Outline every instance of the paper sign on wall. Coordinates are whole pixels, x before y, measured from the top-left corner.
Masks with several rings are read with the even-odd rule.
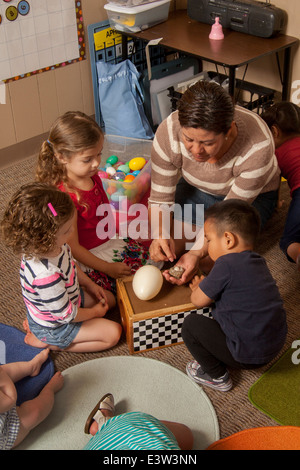
[[[67,0],[0,0],[0,80],[7,82],[25,77],[72,63],[85,58],[85,47],[83,23],[81,7],[81,1]]]

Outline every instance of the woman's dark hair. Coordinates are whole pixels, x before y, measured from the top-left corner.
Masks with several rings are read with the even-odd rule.
[[[221,236],[226,230],[240,235],[243,240],[252,245],[254,245],[257,237],[260,231],[260,216],[257,210],[247,202],[239,199],[228,199],[214,204],[205,211],[205,221],[210,220],[214,222],[218,235]]]
[[[295,104],[287,101],[283,101],[275,104],[264,111],[261,116],[267,124],[270,129],[272,126],[276,125],[283,134],[288,135],[296,134],[300,133],[300,108]]]
[[[188,88],[181,98],[178,105],[179,119],[180,125],[183,127],[199,128],[219,134],[228,132],[231,126],[234,116],[234,107],[231,96],[219,85],[213,82],[203,81],[198,81],[197,83]]]

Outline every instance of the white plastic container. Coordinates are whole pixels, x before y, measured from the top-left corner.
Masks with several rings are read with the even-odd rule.
[[[160,1],[161,0],[108,0],[108,3],[113,4],[124,7],[134,7],[139,6],[143,4],[155,2]]]
[[[152,140],[136,139],[119,136],[115,136],[106,134],[102,151],[101,162],[99,166],[99,173],[104,189],[110,202],[117,210],[121,209],[119,201],[126,195],[128,206],[140,202],[150,187],[151,173],[151,163],[150,159],[151,155],[152,144]],[[113,155],[117,156],[118,164],[128,162],[131,160],[140,157],[145,159],[146,163],[134,180],[130,182],[126,182],[121,180],[117,181],[105,174],[105,166],[108,158]]]
[[[133,7],[125,7],[110,3],[103,6],[107,12],[111,27],[119,31],[134,32],[138,32],[167,20],[168,18],[170,4],[170,0],[162,0]]]

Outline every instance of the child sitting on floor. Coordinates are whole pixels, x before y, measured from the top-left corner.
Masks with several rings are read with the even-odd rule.
[[[190,285],[192,291],[191,298],[192,303],[199,308],[211,305],[213,319],[196,313],[189,314],[183,322],[182,336],[185,343],[195,360],[187,363],[187,374],[198,383],[222,391],[231,390],[232,382],[226,367],[247,369],[261,366],[275,358],[284,345],[287,331],[285,310],[276,284],[263,258],[252,250],[261,224],[256,208],[241,200],[231,199],[217,203],[206,211],[204,229],[208,245],[208,253],[215,263],[207,278],[196,276]]]
[[[192,450],[194,438],[192,432],[189,427],[181,423],[166,421],[161,421],[151,415],[141,412],[130,412],[115,416],[114,396],[108,392],[99,401],[88,417],[85,427],[85,433],[90,434],[93,436],[83,450],[181,450]]]
[[[49,354],[49,349],[45,349],[30,360],[0,365],[0,450],[9,450],[21,443],[33,428],[42,422],[50,413],[54,404],[54,396],[63,386],[64,380],[61,372],[56,372],[37,397],[31,400],[23,402],[20,406],[16,406],[17,394],[14,383],[28,376],[37,376],[43,364],[47,359]]]
[[[42,348],[47,347],[54,350],[64,349],[74,352],[95,352],[110,348],[119,342],[122,329],[118,323],[103,318],[109,309],[115,306],[115,299],[112,293],[103,289],[86,276],[76,265],[67,242],[71,235],[74,226],[75,208],[69,195],[52,186],[41,183],[31,183],[20,188],[12,198],[5,212],[1,223],[4,240],[15,252],[22,255],[20,278],[23,296],[27,311],[27,321],[23,322],[26,330],[25,342],[29,345]]]
[[[289,102],[279,102],[266,110],[262,115],[262,117],[268,125],[273,135],[276,149],[275,152],[282,175],[287,181],[290,188],[290,192],[292,200],[290,204],[283,234],[280,241],[280,247],[287,257],[289,261],[297,263],[298,269],[300,271],[300,109],[296,104]]]
[[[98,212],[102,205],[109,207],[109,202],[101,182],[98,172],[104,140],[103,132],[96,122],[91,118],[80,112],[67,112],[56,120],[50,130],[49,137],[42,145],[40,150],[36,175],[39,181],[55,185],[63,191],[69,193],[76,207],[76,213],[74,221],[74,230],[69,242],[74,257],[84,271],[102,287],[115,292],[115,279],[130,275],[143,265],[150,262],[149,251],[143,244],[130,238],[124,239],[117,237],[111,236],[103,231],[100,238],[98,228],[105,219],[111,217],[111,213],[106,217]]]

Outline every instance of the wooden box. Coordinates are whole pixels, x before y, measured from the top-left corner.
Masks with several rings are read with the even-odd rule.
[[[129,277],[117,280],[117,299],[120,311],[122,323],[126,334],[126,338],[130,353],[133,354],[156,349],[182,343],[181,330],[183,321],[186,316],[192,312],[209,316],[212,308],[208,307],[201,309],[197,309],[190,301],[190,296],[191,292],[188,285],[180,286],[175,286],[164,280],[162,288],[159,294],[153,299],[146,301],[139,300],[133,291],[132,284],[133,275]]]

